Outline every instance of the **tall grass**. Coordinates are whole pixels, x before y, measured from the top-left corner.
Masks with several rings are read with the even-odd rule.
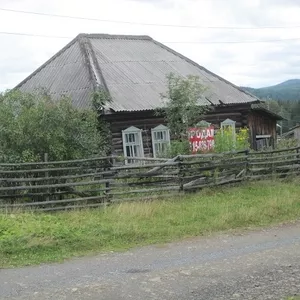
[[[113,250],[122,250],[139,245],[167,242],[181,238],[203,235],[225,230],[255,226],[263,226],[298,219],[300,215],[300,186],[297,181],[289,182],[281,182],[268,182],[250,183],[237,187],[214,189],[161,201],[123,203],[100,209],[64,212],[52,214],[36,213],[22,213],[0,216],[0,266],[4,267],[34,264],[45,262],[59,261],[71,257]]]

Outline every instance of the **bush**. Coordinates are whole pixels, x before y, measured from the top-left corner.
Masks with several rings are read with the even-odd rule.
[[[250,145],[249,140],[249,132],[248,128],[241,128],[233,137],[232,129],[230,128],[226,128],[218,131],[215,136],[215,152],[219,152],[237,151],[242,150],[249,149]]]
[[[76,159],[100,154],[105,152],[107,148],[105,141],[105,137],[101,135],[97,129],[98,124],[97,113],[91,109],[87,110],[78,109],[72,106],[70,99],[64,97],[57,102],[44,93],[27,94],[16,91],[4,93],[0,97],[0,117],[1,121],[0,130],[0,161],[4,162],[20,162],[39,161],[43,160],[44,153],[48,153],[50,160],[63,160]]]

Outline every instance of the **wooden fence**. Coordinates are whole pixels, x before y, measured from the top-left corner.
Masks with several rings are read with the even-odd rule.
[[[108,157],[66,161],[13,164],[0,164],[0,211],[5,212],[28,210],[51,211],[100,206],[123,201],[143,200],[171,197],[180,193],[198,190],[206,187],[210,187],[249,180],[255,180],[289,176],[300,174],[300,147],[296,148],[263,152],[251,152],[245,151],[217,154],[181,155],[171,159],[161,159],[147,158],[135,159],[135,164],[127,165],[125,160],[118,157]]]

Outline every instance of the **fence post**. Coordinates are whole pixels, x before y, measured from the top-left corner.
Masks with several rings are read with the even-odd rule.
[[[299,171],[300,159],[300,148],[299,146],[296,150],[297,155],[297,159],[298,169]]]
[[[47,187],[46,192],[46,201],[49,201],[49,190]],[[44,162],[48,162],[48,153],[44,153]],[[49,177],[49,173],[47,170],[45,173],[45,178],[48,178]],[[44,184],[48,184],[48,180],[44,182],[46,183]],[[48,168],[48,165],[47,166]]]
[[[179,192],[183,192],[184,190],[183,172],[183,159],[181,155],[179,155],[177,159],[178,168],[179,170],[178,174],[179,182]]]
[[[111,189],[110,184],[110,182],[106,182],[105,185],[105,191],[107,198],[107,202],[108,204],[111,200],[111,196],[112,196],[110,193]],[[107,164],[105,168],[104,167],[104,171],[109,171],[111,170],[111,166],[113,166],[113,159],[112,157],[108,157],[106,162]],[[111,175],[109,174],[102,176],[105,178],[106,176],[106,179],[110,179],[111,177]]]
[[[245,178],[247,181],[247,177],[249,176],[250,167],[249,169],[249,150],[248,148],[245,152],[246,156],[246,160],[245,171]]]

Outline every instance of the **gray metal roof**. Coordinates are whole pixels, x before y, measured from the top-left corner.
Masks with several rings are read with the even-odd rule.
[[[246,103],[258,101],[256,97],[246,92],[187,58],[171,49],[147,36],[110,35],[100,34],[80,34],[72,41],[48,61],[17,86],[22,91],[31,92],[35,89],[44,88],[52,95],[57,98],[63,95],[71,96],[74,106],[85,108],[90,106],[92,93],[97,87],[102,87],[110,93],[112,100],[108,108],[117,111],[149,110],[161,107],[163,103],[160,95],[166,92],[166,76],[171,72],[181,76],[196,75],[207,89],[204,93],[201,104],[223,104]]]

